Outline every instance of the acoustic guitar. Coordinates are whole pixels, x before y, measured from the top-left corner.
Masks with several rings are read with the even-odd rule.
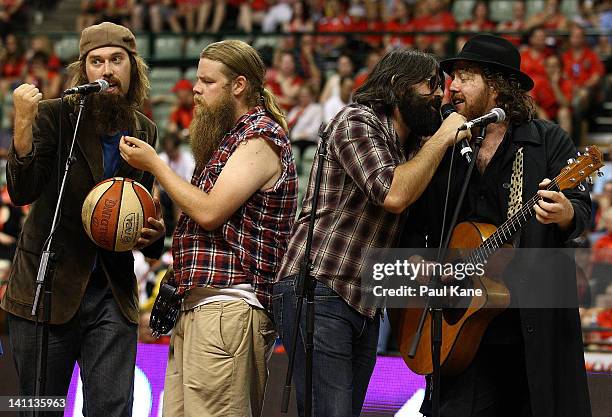
[[[486,328],[495,316],[502,312],[510,304],[510,294],[504,283],[486,276],[479,276],[466,280],[473,289],[480,289],[483,295],[469,297],[462,308],[443,308],[441,359],[441,371],[443,375],[455,375],[464,371],[474,357]],[[484,223],[466,222],[460,223],[454,228],[449,246],[450,249],[459,249],[464,258],[462,262],[476,264],[486,260],[501,247],[507,244],[511,239],[535,214],[533,207],[541,198],[537,193],[523,205],[518,212],[509,218],[499,227]],[[417,374],[429,374],[433,373],[431,334],[431,313],[427,314],[416,355],[411,358],[408,354],[413,336],[416,330],[423,308],[413,307],[404,309],[389,309],[388,313],[393,331],[398,340],[399,350],[409,368]],[[561,173],[548,185],[547,190],[559,191],[579,186],[584,179],[591,180],[590,175],[603,166],[601,151],[596,147],[590,147],[575,160],[571,159]]]

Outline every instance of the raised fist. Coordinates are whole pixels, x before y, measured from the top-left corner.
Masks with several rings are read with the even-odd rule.
[[[15,118],[24,121],[33,122],[38,112],[38,104],[42,98],[42,94],[37,87],[31,84],[22,84],[13,91],[13,102],[15,110]]]

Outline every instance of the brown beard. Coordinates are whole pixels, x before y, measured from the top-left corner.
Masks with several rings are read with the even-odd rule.
[[[210,106],[198,97],[194,98],[195,103],[194,116],[189,128],[192,151],[196,162],[196,169],[199,171],[205,167],[225,136],[234,126],[235,122],[233,116],[236,112],[236,106],[230,94],[227,92],[221,96],[217,102]]]
[[[128,102],[125,96],[117,94],[102,93],[100,94],[93,94],[90,98],[88,105],[89,111],[93,118],[96,132],[99,135],[107,135],[114,134],[121,131],[129,131],[130,127],[134,125],[135,115],[134,110]]]

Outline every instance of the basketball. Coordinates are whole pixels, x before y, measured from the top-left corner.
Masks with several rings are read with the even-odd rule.
[[[117,177],[99,182],[89,193],[85,199],[82,209],[82,220],[84,228],[87,234],[94,243],[105,250],[119,252],[131,250],[136,244],[142,228],[146,225],[148,217],[156,217],[155,204],[150,194],[145,187],[132,179]]]

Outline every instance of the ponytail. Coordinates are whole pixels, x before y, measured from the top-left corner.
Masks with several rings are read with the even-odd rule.
[[[282,127],[286,134],[289,134],[285,116],[283,112],[279,106],[276,98],[270,90],[266,88],[262,88],[262,94],[263,104],[266,110],[277,123]]]

